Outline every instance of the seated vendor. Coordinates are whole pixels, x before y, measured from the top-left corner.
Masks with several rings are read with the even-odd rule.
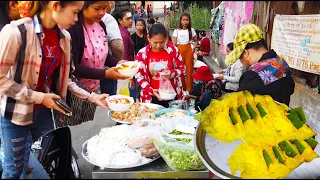
[[[197,56],[208,56],[210,53],[210,40],[207,36],[206,38],[206,33],[205,31],[201,31],[200,30],[199,35],[200,40],[201,38],[199,46],[199,51],[197,51]]]
[[[222,90],[228,93],[236,91],[239,87],[239,82],[240,78],[242,75],[246,70],[246,68],[239,58],[233,64],[229,66],[225,69],[218,73],[216,77],[214,77],[218,80],[222,80],[223,83]],[[229,43],[227,46],[226,51],[227,49],[227,55],[231,54],[230,53],[233,49],[233,43]]]
[[[248,24],[241,27],[238,31],[235,37],[234,44],[234,50],[227,56],[225,61],[227,65],[233,64],[236,60],[240,58],[241,62],[249,69],[244,72],[240,79],[238,91],[249,90],[252,94],[269,95],[276,101],[289,105],[290,100],[290,96],[294,91],[295,84],[291,75],[290,69],[286,61],[282,57],[278,56],[276,52],[272,49],[268,50],[265,40],[263,38],[263,34],[259,27],[253,24]]]
[[[210,103],[212,99],[217,99],[222,96],[222,92],[221,87],[219,83],[213,79],[213,76],[208,66],[202,66],[197,69],[197,71],[192,74],[194,81],[198,81],[196,85],[194,85],[194,86],[190,94],[191,95],[186,95],[185,98],[187,100],[191,99],[195,99],[196,101],[196,109],[197,111],[201,110],[203,111]]]

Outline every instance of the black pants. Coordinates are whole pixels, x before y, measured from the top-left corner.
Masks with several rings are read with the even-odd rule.
[[[201,90],[201,84],[199,83],[195,85],[194,86],[190,94],[194,96],[200,97],[202,96],[202,100],[201,101],[197,98],[195,101],[195,107],[196,105],[195,109],[198,111],[201,110],[203,111],[210,103],[213,98],[213,95],[209,92],[205,92],[202,94],[201,92],[202,88]],[[200,107],[201,109],[197,108]]]
[[[117,80],[107,79],[109,78],[105,78],[100,80],[100,85],[101,93],[105,93],[111,95],[116,95],[117,91]]]
[[[174,101],[172,100],[168,100],[164,101],[166,100],[160,101],[156,98],[157,97],[152,96],[152,101],[150,102],[156,104],[161,105],[166,108],[170,107],[169,106],[169,102]],[[176,98],[175,99],[176,101]]]
[[[223,91],[227,93],[230,93],[235,92],[235,91],[224,88],[226,87],[226,83],[221,83],[223,84],[220,84]]]

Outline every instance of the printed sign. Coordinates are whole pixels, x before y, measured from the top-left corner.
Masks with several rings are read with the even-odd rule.
[[[299,70],[316,74],[320,74],[320,15],[319,14],[315,15],[276,15],[274,21],[271,44],[271,48],[275,50],[277,54],[281,56],[286,60],[290,67]]]

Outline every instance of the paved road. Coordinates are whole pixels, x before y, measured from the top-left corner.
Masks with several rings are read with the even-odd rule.
[[[153,16],[154,17],[159,17],[158,22],[162,22],[162,21],[164,18],[163,9],[154,9]],[[129,29],[129,31],[131,34],[135,32],[136,30],[135,25],[133,25],[132,28]],[[145,17],[142,19],[146,20],[146,24],[147,22],[147,18]]]
[[[95,135],[99,133],[102,128],[107,127],[113,126],[117,123],[107,118],[107,110],[106,110],[102,108],[98,107],[95,113],[95,115],[94,120],[89,122],[83,123],[79,125],[70,127],[72,136],[72,142],[73,146],[79,157],[78,162],[79,167],[84,179],[92,179],[92,171],[94,166],[89,163],[82,157],[81,152],[81,147],[83,143]],[[154,16],[158,16],[159,17],[159,21],[161,22],[163,18],[163,13],[162,9],[154,9]],[[129,30],[131,34],[132,33],[135,32],[135,27],[134,27]]]

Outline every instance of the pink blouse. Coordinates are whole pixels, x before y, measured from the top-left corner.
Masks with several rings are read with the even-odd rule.
[[[95,22],[95,23],[91,25],[86,23],[83,27],[85,40],[84,51],[84,52],[81,63],[82,64],[89,67],[99,69],[104,69],[104,65],[108,54],[108,44],[107,40],[106,35],[100,24]],[[95,91],[100,85],[100,80],[90,79],[86,79],[80,78],[79,80],[87,89],[91,91]]]

